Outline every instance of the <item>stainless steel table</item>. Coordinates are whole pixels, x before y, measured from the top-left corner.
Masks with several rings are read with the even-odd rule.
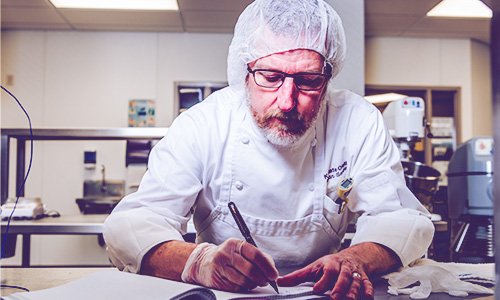
[[[11,220],[9,228],[8,234],[21,234],[23,237],[22,247],[23,251],[22,256],[22,267],[30,267],[31,234],[44,235],[97,235],[102,234],[103,224],[108,215],[103,214],[87,215],[79,214],[81,215],[64,215],[59,217],[53,218],[48,217],[37,220]],[[3,235],[7,228],[7,221],[1,221],[1,231]]]
[[[161,127],[129,127],[131,128],[83,129],[79,128],[71,129],[32,129],[33,140],[134,140],[157,140],[162,138],[166,133],[169,128]],[[29,129],[23,129],[14,128],[10,129],[1,129],[1,153],[0,158],[2,163],[0,176],[1,180],[0,193],[1,204],[5,203],[8,197],[9,177],[9,159],[10,143],[11,139],[17,140],[16,151],[16,191],[20,190],[20,196],[24,196],[24,189],[21,188],[25,175],[26,165],[26,142],[31,140],[31,134]]]

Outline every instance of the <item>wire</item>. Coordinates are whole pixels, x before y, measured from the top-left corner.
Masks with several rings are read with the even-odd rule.
[[[30,118],[28,114],[17,98],[9,91],[1,85],[0,86],[0,87],[12,97],[14,98],[21,108],[26,115],[29,123],[31,148],[29,166],[26,175],[22,184],[17,193],[16,201],[11,213],[8,219],[4,237],[1,250],[0,256],[0,260],[3,258],[6,242],[10,225],[11,220],[18,203],[21,192],[23,189],[26,182],[31,169],[33,156],[33,138],[32,127]]]
[[[18,286],[8,285],[1,284],[0,287],[5,288],[12,288],[24,290],[24,291],[29,292],[29,289],[22,287]]]

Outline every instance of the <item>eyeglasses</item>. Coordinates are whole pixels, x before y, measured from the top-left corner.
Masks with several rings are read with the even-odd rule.
[[[300,73],[290,74],[283,72],[275,70],[262,69],[258,69],[252,70],[248,65],[247,68],[248,72],[252,74],[254,78],[255,83],[259,86],[265,88],[276,89],[281,87],[287,77],[293,78],[295,86],[300,90],[307,91],[314,91],[319,90],[323,88],[325,84],[331,76],[331,74],[313,73]]]

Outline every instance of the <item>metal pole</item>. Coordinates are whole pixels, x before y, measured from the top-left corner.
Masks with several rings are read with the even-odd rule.
[[[17,146],[16,169],[16,195],[14,196],[24,197],[24,194],[25,188],[23,185],[24,179],[26,175],[25,173],[26,171],[26,139],[21,138],[17,138]]]
[[[500,0],[492,0],[493,17],[491,23],[491,38],[490,47],[491,51],[492,77],[492,90],[493,112],[493,126],[494,148],[493,158],[494,164],[494,206],[495,210],[494,219],[494,240],[495,252],[500,251],[500,214],[496,212],[500,210]],[[495,280],[495,299],[500,299],[500,255],[495,255],[495,271],[496,275]]]
[[[0,192],[1,204],[3,205],[6,201],[8,197],[9,179],[9,159],[10,139],[8,135],[1,134],[1,151],[0,160],[2,165],[0,174],[1,180]]]

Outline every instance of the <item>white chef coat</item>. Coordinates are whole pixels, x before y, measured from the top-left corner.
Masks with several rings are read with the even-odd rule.
[[[235,202],[243,216],[258,247],[273,257],[277,267],[301,267],[324,255],[338,251],[341,241],[352,218],[358,215],[356,232],[351,244],[374,242],[384,245],[394,251],[405,265],[422,256],[426,251],[433,237],[434,228],[427,211],[406,187],[398,151],[385,126],[379,111],[360,96],[348,91],[329,90],[314,126],[292,147],[274,146],[267,141],[255,124],[247,107],[244,94],[229,87],[215,93],[176,118],[166,135],[151,151],[147,170],[136,193],[125,196],[105,222],[104,235],[111,260],[119,269],[138,273],[143,256],[154,246],[167,240],[181,240],[191,215],[197,231],[197,242],[209,242],[219,244],[231,237],[243,238],[226,206],[229,201]],[[353,177],[354,185],[347,208],[341,214],[335,202],[338,184],[344,177]]]

